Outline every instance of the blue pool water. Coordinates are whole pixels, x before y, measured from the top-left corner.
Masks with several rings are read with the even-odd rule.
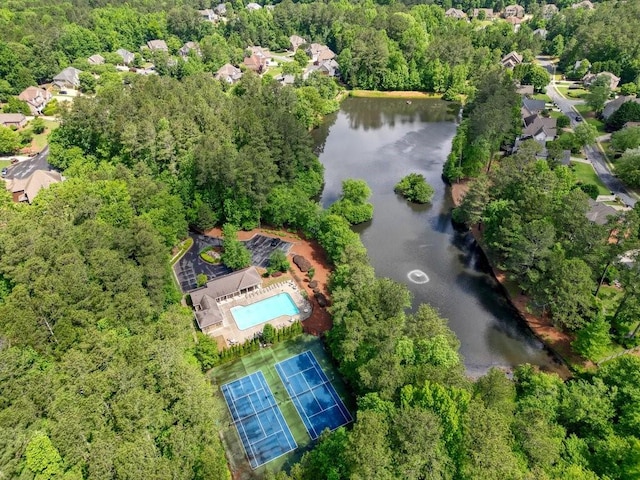
[[[268,321],[283,315],[294,315],[299,313],[299,310],[291,297],[288,293],[282,293],[246,306],[239,306],[231,308],[231,313],[237,325],[240,330],[245,330],[254,326]]]

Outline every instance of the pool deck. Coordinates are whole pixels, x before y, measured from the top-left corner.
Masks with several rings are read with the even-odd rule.
[[[246,340],[253,338],[263,330],[265,324],[269,323],[276,328],[280,328],[291,325],[296,320],[303,321],[311,315],[311,304],[302,295],[299,288],[292,280],[287,279],[264,288],[258,289],[247,294],[217,303],[223,315],[223,325],[208,333],[213,337],[223,336],[228,347],[229,346],[242,343]],[[246,306],[279,294],[288,293],[301,313],[294,315],[283,315],[244,330],[239,330],[230,309],[237,306]]]

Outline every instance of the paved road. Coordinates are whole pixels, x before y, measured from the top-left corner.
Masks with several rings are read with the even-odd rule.
[[[16,164],[9,167],[5,179],[21,179],[27,177],[37,170],[45,170],[49,171],[54,169],[47,161],[49,150],[48,144],[42,151],[33,157],[26,160],[23,160]]]
[[[585,151],[586,157],[591,163],[599,177],[609,190],[614,193],[627,205],[634,207],[636,200],[625,187],[622,182],[613,175],[602,152],[596,146],[586,146]],[[547,93],[560,110],[571,119],[571,126],[574,127],[579,123],[577,119],[583,120],[579,112],[575,109],[575,105],[585,103],[581,100],[569,99],[562,96],[556,88],[554,79],[547,89]],[[537,58],[540,64],[553,74],[555,70],[552,64],[549,60],[542,58]]]

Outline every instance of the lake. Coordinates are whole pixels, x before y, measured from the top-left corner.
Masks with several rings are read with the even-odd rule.
[[[527,362],[553,371],[556,363],[511,307],[488,269],[482,253],[469,233],[457,231],[451,223],[452,200],[449,189],[441,178],[442,166],[449,152],[456,128],[457,106],[438,100],[412,100],[410,104],[401,99],[379,98],[348,98],[342,103],[340,111],[328,116],[322,126],[313,132],[319,157],[325,168],[325,186],[321,200],[325,208],[340,196],[342,179],[351,178],[365,179],[373,191],[374,217],[372,221],[354,228],[361,236],[377,275],[391,278],[406,285],[413,294],[413,309],[422,303],[429,303],[437,308],[461,341],[461,352],[470,375],[481,375],[491,366],[510,367]],[[413,205],[394,193],[392,188],[402,177],[411,172],[421,173],[436,190],[432,203],[427,205]]]

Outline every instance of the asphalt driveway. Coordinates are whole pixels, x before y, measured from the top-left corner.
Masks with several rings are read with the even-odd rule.
[[[192,246],[174,267],[175,272],[183,292],[191,291],[197,287],[196,277],[200,274],[205,274],[210,279],[230,274],[232,270],[222,264],[209,264],[201,259],[199,253],[207,246],[222,247],[222,239],[198,234],[191,234],[194,241]],[[252,254],[252,264],[257,267],[265,268],[268,266],[269,258],[273,251],[279,249],[286,253],[292,248],[292,244],[283,240],[262,235],[256,235],[244,243]]]

